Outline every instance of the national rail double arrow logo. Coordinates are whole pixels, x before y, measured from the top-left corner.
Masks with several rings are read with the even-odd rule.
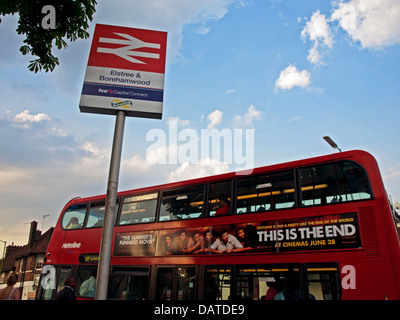
[[[132,57],[134,56],[140,57],[156,59],[160,59],[160,54],[150,52],[140,51],[133,51],[140,48],[149,48],[160,49],[160,44],[154,43],[145,42],[139,39],[127,34],[122,33],[114,32],[114,34],[125,39],[108,38],[100,37],[99,42],[103,43],[120,44],[124,46],[114,48],[98,47],[97,52],[103,53],[107,53],[116,55],[132,63],[147,64],[143,61]]]

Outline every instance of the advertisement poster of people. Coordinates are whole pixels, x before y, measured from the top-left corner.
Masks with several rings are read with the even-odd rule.
[[[272,221],[257,222],[219,226],[211,226],[183,229],[174,229],[144,232],[118,233],[115,240],[114,255],[123,256],[149,256],[215,254],[229,254],[249,252],[280,252],[312,250],[323,250],[353,248],[361,247],[358,221],[356,212],[343,214]]]

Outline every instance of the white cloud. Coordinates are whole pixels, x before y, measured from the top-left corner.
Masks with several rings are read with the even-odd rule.
[[[11,112],[7,111],[5,119],[10,122],[14,125],[19,128],[26,129],[32,129],[34,125],[39,125],[38,129],[36,134],[40,136],[46,136],[67,137],[68,135],[64,130],[55,126],[55,122],[51,118],[51,117],[44,113],[30,114],[30,110],[24,110],[12,118],[10,115]]]
[[[318,48],[318,44],[316,41],[311,49],[310,47],[309,53],[307,57],[307,60],[313,64],[317,65],[320,64],[326,64],[322,61],[322,57],[320,52]]]
[[[292,122],[301,120],[301,116],[297,116],[290,118],[288,121],[288,122]]]
[[[261,119],[262,113],[262,112],[258,110],[253,106],[255,105],[250,105],[247,111],[243,116],[235,115],[234,118],[234,123],[235,127],[241,127],[246,126],[244,127],[249,127],[253,126],[253,121]]]
[[[49,129],[49,134],[56,136],[65,137],[68,135],[64,130],[59,128],[53,127]]]
[[[217,125],[221,123],[222,121],[223,112],[217,109],[208,115],[207,120],[209,123],[207,127],[209,128],[207,129],[211,129],[213,128]]]
[[[125,167],[128,171],[128,172],[135,173],[139,173],[137,172],[143,173],[148,171],[152,166],[147,160],[137,155],[133,155],[130,159],[126,159],[122,160],[122,162],[121,166]]]
[[[311,63],[316,64],[323,64],[321,56],[320,49],[325,47],[332,48],[334,43],[333,38],[330,27],[325,16],[318,11],[313,14],[310,19],[306,24],[301,33],[301,37],[304,41],[308,39],[313,42],[314,42],[313,47],[309,50],[309,54],[307,58]]]
[[[278,78],[275,83],[275,88],[284,90],[291,89],[296,86],[301,87],[307,87],[310,83],[310,73],[306,70],[299,71],[294,65],[290,65],[281,72]]]
[[[168,175],[168,180],[171,182],[197,178],[202,177],[213,175],[220,174],[228,172],[229,168],[228,164],[227,164],[216,159],[208,158],[204,158],[199,160],[198,164],[191,164],[188,162],[183,163],[182,165]]]
[[[80,149],[84,151],[85,155],[81,157],[76,165],[71,168],[72,172],[77,175],[81,175],[91,179],[95,177],[102,177],[102,181],[105,179],[108,171],[111,152],[108,148],[102,148],[91,142],[86,142],[80,146]]]
[[[176,124],[184,127],[190,126],[191,124],[190,120],[183,120],[178,117],[169,117],[167,121],[167,123],[174,122],[176,122]]]
[[[232,94],[236,93],[236,89],[228,89],[228,91],[227,89],[225,93],[228,94]]]
[[[197,31],[198,34],[205,35],[209,33],[211,29],[210,27],[208,27],[202,26],[198,28]]]
[[[333,39],[330,28],[327,22],[325,15],[321,14],[319,10],[314,12],[310,20],[306,24],[306,25],[301,32],[301,36],[303,40],[308,38],[312,41],[322,42],[323,46],[332,47],[333,43]]]
[[[50,118],[47,114],[43,113],[39,113],[35,115],[30,114],[28,110],[24,110],[24,111],[16,115],[13,119],[14,123],[19,125],[24,128],[29,128],[32,123],[37,123],[50,120]]]
[[[341,28],[345,30],[355,42],[359,42],[363,48],[372,48],[376,49],[400,43],[400,0],[352,0],[346,3],[342,1],[338,2],[331,17],[331,21],[338,21]]]

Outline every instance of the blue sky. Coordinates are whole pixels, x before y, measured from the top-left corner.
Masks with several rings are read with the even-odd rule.
[[[400,115],[400,79],[400,3],[396,0],[299,1],[295,0],[217,0],[191,1],[183,0],[147,1],[101,0],[89,29],[91,36],[96,23],[168,31],[163,120],[131,118],[126,119],[119,191],[167,182],[173,179],[188,179],[194,176],[236,170],[235,163],[225,163],[223,158],[199,159],[199,163],[151,164],[145,154],[154,142],[146,140],[146,135],[156,128],[168,133],[171,121],[175,121],[179,131],[190,129],[200,135],[201,129],[254,130],[254,166],[261,166],[336,152],[321,137],[330,135],[342,150],[363,149],[373,154],[378,161],[387,190],[395,202],[400,202],[400,152],[398,134]],[[43,216],[49,214],[45,221],[45,229],[55,225],[62,208],[68,200],[76,196],[105,194],[115,117],[111,116],[79,113],[79,101],[92,39],[70,42],[67,49],[54,52],[61,62],[54,72],[33,74],[26,69],[32,57],[21,56],[19,51],[23,38],[15,33],[17,16],[5,16],[0,25],[0,200],[0,239],[22,245],[27,242],[30,221],[37,220],[41,229]],[[183,147],[184,142],[172,146],[167,139],[167,150]]]

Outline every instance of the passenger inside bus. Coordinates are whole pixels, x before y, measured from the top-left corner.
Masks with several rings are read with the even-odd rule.
[[[222,197],[219,202],[218,207],[218,208],[216,211],[215,216],[220,216],[229,215],[230,213],[229,201],[228,198],[224,197]]]
[[[66,229],[74,229],[81,228],[82,226],[79,222],[77,217],[72,217],[68,223],[66,227]]]
[[[268,289],[265,296],[261,298],[264,298],[264,300],[274,300],[275,298],[279,292],[282,292],[282,283],[281,283],[279,278],[269,278],[266,282],[267,287],[268,285]]]
[[[90,274],[90,276],[87,280],[83,281],[81,285],[80,284],[79,292],[80,296],[94,297],[95,295],[96,281],[96,277],[97,273],[94,271],[93,270]]]

